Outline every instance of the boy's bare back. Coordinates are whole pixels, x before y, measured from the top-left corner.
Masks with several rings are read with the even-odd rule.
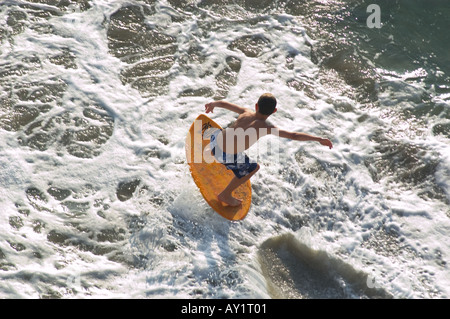
[[[274,127],[265,120],[259,117],[257,113],[247,108],[243,113],[241,113],[233,124],[222,132],[223,142],[223,152],[236,154],[237,153],[242,152],[248,149],[262,137],[270,133],[270,129]],[[233,142],[229,140],[233,138]]]

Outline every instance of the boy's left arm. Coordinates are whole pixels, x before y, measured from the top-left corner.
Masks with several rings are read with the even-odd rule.
[[[210,113],[209,112],[213,113],[214,108],[217,107],[225,108],[226,109],[237,113],[240,114],[248,110],[235,104],[229,102],[223,101],[215,101],[213,102],[212,102],[205,104],[205,109],[206,113]]]

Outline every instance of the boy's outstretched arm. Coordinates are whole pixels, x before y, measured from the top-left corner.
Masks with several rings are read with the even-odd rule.
[[[224,101],[216,101],[212,102],[205,104],[205,109],[206,113],[210,113],[209,112],[213,113],[214,108],[217,107],[224,108],[226,109],[240,114],[246,111],[247,109],[243,107],[241,107],[232,103],[231,103]]]
[[[304,133],[295,132],[291,132],[284,130],[283,130],[276,128],[272,128],[271,133],[273,134],[277,134],[281,137],[299,141],[313,141],[318,142],[322,145],[327,146],[331,149],[333,147],[332,142],[328,139],[323,138],[314,136]]]

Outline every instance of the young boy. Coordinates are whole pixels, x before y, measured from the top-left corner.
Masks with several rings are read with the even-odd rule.
[[[314,141],[318,142],[322,145],[332,148],[332,144],[330,140],[302,133],[292,132],[280,129],[273,125],[267,122],[268,117],[277,111],[276,106],[277,102],[275,97],[269,93],[262,94],[255,106],[255,112],[249,109],[224,101],[217,101],[205,104],[205,109],[206,113],[213,112],[215,107],[224,108],[239,114],[237,120],[227,129],[216,131],[211,137],[211,149],[212,153],[218,161],[224,164],[227,168],[232,170],[235,176],[228,185],[217,197],[221,202],[231,206],[239,206],[242,202],[242,200],[232,197],[232,191],[252,177],[260,168],[259,164],[250,161],[248,157],[241,152],[246,150],[260,138],[268,134],[273,134],[285,138],[301,141]]]

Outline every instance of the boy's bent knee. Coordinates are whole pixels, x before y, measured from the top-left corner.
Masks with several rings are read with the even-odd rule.
[[[254,169],[249,173],[253,174],[256,173],[260,168],[260,166],[257,162],[256,165]]]

